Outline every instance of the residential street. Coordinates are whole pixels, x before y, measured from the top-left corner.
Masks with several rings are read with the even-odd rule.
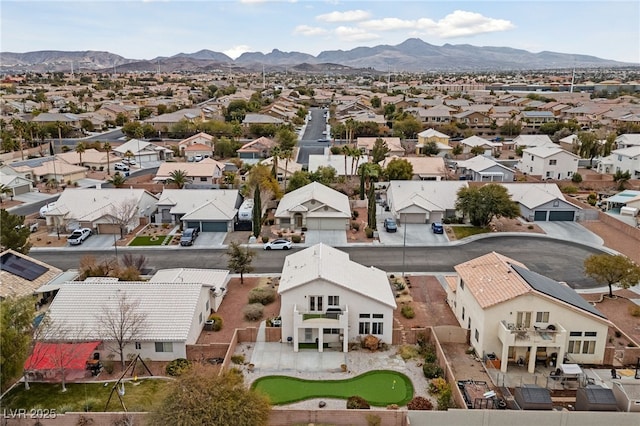
[[[366,245],[343,247],[339,248],[350,254],[352,260],[362,264],[374,266],[389,272],[452,272],[455,265],[492,251],[496,251],[524,263],[530,269],[559,281],[565,281],[574,288],[578,289],[596,286],[594,282],[584,276],[583,261],[588,255],[600,253],[598,249],[569,242],[533,236],[498,236],[490,238],[484,238],[467,243],[433,247],[390,247]],[[166,268],[227,268],[226,249],[196,248],[185,249],[164,247],[162,248],[118,248],[118,255],[129,253],[135,255],[143,254],[147,257],[148,267],[155,269]],[[85,250],[80,247],[75,247],[72,255],[68,249],[56,249],[32,251],[30,256],[62,269],[77,268],[82,256],[91,255],[99,258],[112,256],[116,253],[112,250]],[[281,273],[284,258],[292,251],[263,251],[260,247],[256,247],[256,256],[253,263],[255,273]]]

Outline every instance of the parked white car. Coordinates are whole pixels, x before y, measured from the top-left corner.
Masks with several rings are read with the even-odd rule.
[[[128,165],[121,163],[115,163],[114,165],[114,169],[118,171],[129,171],[130,169]]]
[[[67,239],[70,245],[81,245],[92,233],[91,229],[87,228],[81,228],[72,232],[72,233]]]
[[[268,242],[264,244],[264,249],[267,250],[288,250],[292,248],[292,244],[291,241],[284,239],[276,239],[276,240]]]

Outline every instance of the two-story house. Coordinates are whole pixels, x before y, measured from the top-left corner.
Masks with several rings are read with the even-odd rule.
[[[495,252],[487,254],[455,266],[456,276],[447,277],[447,301],[461,326],[469,330],[471,344],[479,356],[491,355],[498,363],[501,371],[506,372],[510,364],[526,365],[529,372],[533,373],[537,362],[554,367],[568,359],[571,363],[603,364],[608,329],[611,324],[606,317],[565,283],[561,283],[532,271],[521,263]]]
[[[392,343],[393,312],[396,308],[395,299],[385,272],[372,266],[368,267],[351,261],[348,254],[321,243],[287,256],[283,267],[278,290],[281,299],[282,339],[292,343],[294,351],[298,351],[301,343],[316,344],[319,352],[326,348],[348,351],[348,343],[372,335],[387,343]]]
[[[626,147],[625,148],[613,150],[609,156],[602,159],[599,163],[597,167],[598,172],[601,173],[613,174],[619,171],[624,172],[628,171],[633,179],[637,179],[640,178],[640,145]]]
[[[569,179],[577,172],[579,156],[564,150],[556,146],[542,146],[540,147],[524,149],[522,157],[519,164],[519,169],[524,173],[530,175],[540,176],[544,179],[557,179],[555,180]]]

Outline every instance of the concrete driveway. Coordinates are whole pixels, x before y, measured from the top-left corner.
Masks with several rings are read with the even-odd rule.
[[[347,244],[346,230],[308,230],[305,234],[305,246],[311,246],[321,242],[325,244],[329,245],[333,247],[339,247],[348,245]]]
[[[214,247],[219,248],[222,246],[227,234],[226,232],[200,232],[197,238],[192,247],[197,247],[201,248],[208,247]],[[188,248],[187,246],[183,248]]]
[[[113,248],[115,240],[113,234],[103,234],[97,235],[93,234],[80,245],[76,246],[70,246],[67,242],[67,247],[73,249],[77,247],[81,247],[84,249],[90,249]]]
[[[604,243],[603,239],[596,234],[588,230],[577,222],[550,221],[542,222],[544,221],[534,222],[550,237],[571,241],[594,246],[602,246]]]

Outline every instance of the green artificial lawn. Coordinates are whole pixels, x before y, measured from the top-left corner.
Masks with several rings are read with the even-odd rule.
[[[102,412],[104,408],[114,383],[112,380],[106,387],[101,383],[68,383],[66,392],[61,392],[61,384],[35,383],[30,384],[30,390],[25,390],[24,384],[17,385],[0,401],[0,405],[6,410],[11,409],[15,410],[23,408],[27,410],[35,408],[55,410],[59,413],[63,411],[72,411],[76,412],[87,411]],[[126,407],[129,411],[149,411],[155,402],[162,399],[165,391],[170,382],[163,379],[141,379],[138,385],[134,385],[130,382],[125,382],[125,393],[122,398]],[[113,392],[107,411],[123,411],[116,391]]]
[[[300,379],[286,376],[267,376],[259,378],[252,384],[252,388],[269,396],[271,403],[275,405],[281,405],[314,398],[331,398],[346,399],[352,396],[359,396],[365,399],[372,406],[386,406],[390,404],[405,405],[413,398],[414,390],[410,379],[404,374],[388,370],[374,370],[350,379],[340,380],[320,380],[316,381]]]
[[[152,236],[137,236],[130,242],[129,246],[157,246],[162,245],[164,241],[166,236],[162,235],[157,237],[157,240],[151,240]]]
[[[457,239],[462,239],[474,235],[491,232],[489,228],[476,227],[472,226],[453,226],[451,227]]]

